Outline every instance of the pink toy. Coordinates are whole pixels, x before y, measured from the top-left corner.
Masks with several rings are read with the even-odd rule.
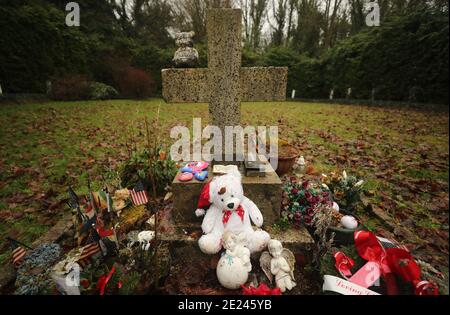
[[[200,161],[198,162],[194,162],[188,163],[185,167],[181,169],[181,172],[186,173],[198,173],[203,171],[208,168],[209,164],[209,163],[204,161]]]
[[[194,177],[195,176],[191,173],[182,173],[179,177],[179,181],[183,182],[187,182],[192,180]]]

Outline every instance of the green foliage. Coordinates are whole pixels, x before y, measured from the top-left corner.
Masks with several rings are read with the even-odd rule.
[[[123,284],[123,285],[119,292],[124,295],[133,295],[134,292],[141,279],[141,274],[137,272],[133,271],[122,275],[121,279]]]
[[[290,69],[288,84],[288,91],[295,89],[300,97],[305,98],[322,98],[326,97],[328,90],[325,80],[325,74],[323,62],[321,60],[301,55],[299,58],[297,63],[293,65]]]
[[[242,66],[245,67],[252,67],[260,65],[260,64],[262,61],[261,55],[260,55],[253,50],[249,48],[246,46],[244,46],[242,53]]]
[[[336,172],[332,172],[329,176],[323,174],[321,179],[322,185],[326,185],[332,195],[334,201],[344,208],[349,211],[353,211],[357,204],[361,202],[361,195],[365,190],[364,181],[352,175],[347,175],[347,173],[343,171],[342,175]]]
[[[161,69],[171,67],[171,61],[174,55],[175,48],[166,49],[160,48],[156,45],[152,43],[147,43],[137,49],[134,57],[133,58],[133,64],[151,74],[155,82],[157,89],[157,91],[161,91],[162,87]]]
[[[117,98],[118,94],[117,90],[110,86],[99,82],[92,82],[90,85],[90,99],[93,100],[103,100]]]
[[[65,26],[65,15],[63,11],[42,1],[34,0],[33,1],[2,4],[0,8],[0,27],[1,31],[0,40],[0,81],[5,92],[10,93],[21,93],[30,92],[45,93],[47,80],[52,76],[70,73],[78,74],[87,72],[87,62],[89,58],[87,38],[78,29]]]
[[[152,174],[155,181],[157,193],[159,194],[163,194],[167,186],[170,185],[177,172],[176,164],[170,157],[166,157],[162,148],[158,148],[154,154],[145,149],[139,152],[135,152],[129,160],[122,166],[121,175],[123,187],[134,187],[139,180],[142,180],[147,187],[152,187],[152,183],[150,179],[150,164],[151,166]]]
[[[408,100],[444,103],[448,102],[448,16],[428,10],[416,11],[406,15],[394,17],[390,20],[384,22],[380,27],[367,29],[337,44],[325,57],[327,82],[342,95],[348,87],[352,87],[354,93],[353,97],[367,99],[371,97],[372,88],[376,89],[376,99],[404,101]]]
[[[288,47],[270,47],[266,51],[253,49],[246,45],[243,50],[242,66],[289,66],[288,91],[295,89],[299,98],[328,98],[330,89],[334,89],[335,98],[345,97],[348,88],[352,87],[352,98],[403,101],[438,103],[448,103],[448,10],[440,10],[418,2],[395,10],[384,16],[380,27],[364,27],[362,12],[352,12],[351,18],[355,25],[349,26],[343,21],[337,23],[335,33],[324,37],[325,43],[320,45],[320,29],[324,22],[322,14],[318,8],[302,2],[299,14],[300,21],[298,27],[292,32]],[[117,89],[121,89],[114,76],[117,66],[137,68],[149,74],[154,81],[156,94],[161,92],[161,69],[169,67],[176,49],[168,31],[174,22],[174,12],[166,1],[150,1],[146,7],[141,0],[136,2],[140,7],[129,12],[122,12],[119,7],[106,0],[91,1],[79,0],[83,20],[80,27],[66,27],[65,22],[64,0],[33,0],[28,1],[3,1],[0,11],[0,81],[5,93],[45,93],[47,79],[69,75],[84,75],[91,81],[103,82]],[[200,56],[199,67],[207,67],[207,46],[203,41],[195,44]],[[350,37],[343,37],[351,27]]]
[[[283,218],[279,218],[273,225],[274,230],[279,231],[285,231],[289,229],[292,225],[288,217],[281,217]]]

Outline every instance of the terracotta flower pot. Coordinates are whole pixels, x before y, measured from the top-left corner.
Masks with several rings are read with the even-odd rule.
[[[290,145],[285,144],[281,146],[280,146],[279,150],[278,167],[276,171],[276,173],[280,176],[282,176],[290,172],[295,164],[297,159],[299,156],[299,154],[296,148]]]

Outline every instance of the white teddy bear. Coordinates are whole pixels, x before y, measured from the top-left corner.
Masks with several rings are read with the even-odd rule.
[[[216,177],[208,184],[204,186],[196,212],[197,217],[204,216],[202,227],[204,234],[199,240],[199,246],[202,252],[206,254],[217,254],[222,248],[222,238],[225,232],[230,232],[236,235],[243,235],[246,239],[247,246],[251,253],[262,251],[266,247],[270,237],[268,233],[260,229],[255,231],[252,226],[252,221],[259,229],[263,224],[263,217],[260,210],[251,200],[244,196],[240,173],[236,171],[225,175]],[[203,208],[209,206],[205,216],[205,212]]]

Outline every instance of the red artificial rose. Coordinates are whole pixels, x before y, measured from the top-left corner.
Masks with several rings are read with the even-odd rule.
[[[87,279],[83,279],[80,281],[80,285],[85,289],[86,289],[88,288],[90,284],[88,280]]]
[[[262,282],[258,288],[254,288],[253,286],[248,287],[242,286],[243,291],[243,295],[281,295],[281,291],[279,288],[271,289],[265,284],[263,283]]]

